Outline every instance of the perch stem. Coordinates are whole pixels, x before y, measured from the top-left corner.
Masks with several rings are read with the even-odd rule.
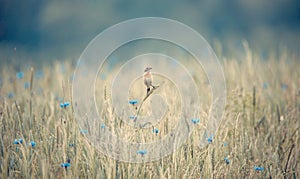
[[[134,122],[135,121],[136,121],[137,118],[140,112],[141,108],[143,104],[146,100],[154,91],[155,90],[159,88],[159,86],[155,88],[152,88],[150,92],[145,96],[140,105],[135,116]]]

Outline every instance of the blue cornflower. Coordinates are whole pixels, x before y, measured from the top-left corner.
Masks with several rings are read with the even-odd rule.
[[[28,89],[30,85],[29,82],[25,82],[24,84],[24,88],[27,89]]]
[[[69,163],[63,163],[62,162],[61,167],[67,168],[71,166],[71,164]]]
[[[87,134],[88,132],[88,130],[85,130],[83,129],[79,131],[83,134]]]
[[[262,167],[254,166],[254,170],[257,171],[263,171],[265,169]]]
[[[36,142],[32,141],[28,144],[31,145],[33,147],[37,146],[36,145]]]
[[[230,160],[226,157],[225,156],[224,160],[228,166],[229,163],[230,165]]]
[[[191,120],[193,124],[198,124],[200,121],[200,119],[196,118],[194,118]]]
[[[20,138],[21,139],[16,139],[14,140],[14,144],[22,144],[23,140]]]
[[[138,150],[137,153],[143,156],[146,154],[147,154],[147,150]]]
[[[64,167],[66,169],[71,166],[70,162],[70,158],[69,160],[68,158],[67,163],[63,163],[62,162],[61,167]]]
[[[17,79],[21,79],[24,78],[24,73],[21,71],[16,73],[16,77]]]
[[[213,135],[211,135],[211,136],[207,138],[208,143],[212,143],[213,141]]]
[[[132,115],[128,117],[133,120],[136,119],[136,116]]]
[[[153,128],[153,133],[157,134],[156,135],[160,132],[159,131],[156,127],[154,130]]]
[[[138,100],[131,100],[130,99],[129,104],[134,105],[138,103]]]
[[[281,89],[284,91],[286,91],[288,87],[288,85],[284,83],[281,83]]]
[[[14,97],[14,93],[12,92],[11,91],[8,95],[8,98],[13,98]]]
[[[105,124],[101,124],[100,127],[102,129],[104,129],[106,127]]]
[[[267,89],[269,85],[267,84],[269,83],[265,82],[263,84],[263,89]]]
[[[65,108],[69,106],[71,104],[68,102],[61,102],[60,105],[61,108]]]

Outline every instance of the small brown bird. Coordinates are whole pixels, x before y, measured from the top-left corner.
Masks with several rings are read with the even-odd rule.
[[[153,87],[154,89],[157,87],[152,84],[153,78],[152,79],[151,69],[153,68],[149,67],[146,67],[144,71],[144,76],[143,74],[144,82],[144,83],[147,87],[147,95],[148,95],[150,91],[150,87]]]

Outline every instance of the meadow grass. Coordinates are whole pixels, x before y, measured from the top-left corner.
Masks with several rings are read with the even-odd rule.
[[[157,161],[139,164],[117,161],[106,156],[95,149],[85,137],[85,131],[79,127],[74,116],[72,103],[71,90],[72,80],[70,79],[74,68],[69,62],[58,62],[51,65],[45,65],[38,69],[22,67],[25,76],[19,79],[13,66],[8,65],[1,68],[0,107],[0,174],[1,178],[72,178],[76,177],[89,178],[271,178],[298,178],[300,174],[300,140],[299,136],[300,112],[300,68],[298,57],[283,51],[279,56],[271,55],[267,60],[263,60],[245,45],[246,53],[244,59],[221,59],[225,75],[227,88],[227,102],[222,122],[218,131],[214,136],[212,143],[201,149],[198,146],[199,136],[203,126],[196,124],[196,129],[183,146],[172,154]],[[124,126],[121,120],[107,120],[105,125],[118,136],[123,136],[126,140],[134,142],[144,142],[156,140],[167,134],[177,121],[170,120],[170,115],[168,120],[164,121],[156,126],[159,130],[158,135],[153,134],[152,128],[144,131],[132,130],[130,126]],[[100,108],[102,117],[108,119],[115,119],[114,110],[109,104],[109,96],[106,91],[101,99],[108,102]],[[210,106],[204,106],[202,120],[206,117]],[[60,102],[70,102],[71,106],[61,107]],[[70,167],[62,167],[62,163],[66,163],[70,159]],[[263,171],[258,171],[253,167],[263,167]],[[36,142],[35,147],[28,143],[32,141]],[[23,139],[22,143],[17,140]]]

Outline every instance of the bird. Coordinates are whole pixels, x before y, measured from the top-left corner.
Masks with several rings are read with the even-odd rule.
[[[149,67],[146,67],[144,71],[143,80],[144,78],[144,84],[146,85],[147,89],[147,95],[149,95],[150,89],[150,87],[153,87],[154,89],[157,87],[152,84],[153,78],[151,73],[151,69],[153,68]]]

